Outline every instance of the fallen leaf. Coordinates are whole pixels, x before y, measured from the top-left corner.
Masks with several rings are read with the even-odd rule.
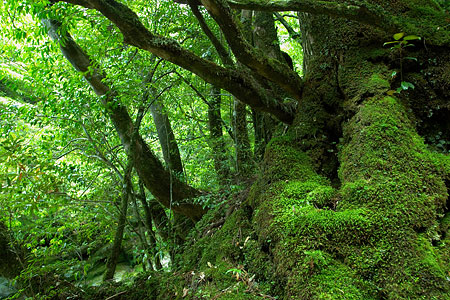
[[[183,298],[187,296],[189,289],[185,288],[183,288],[183,295],[182,296]]]

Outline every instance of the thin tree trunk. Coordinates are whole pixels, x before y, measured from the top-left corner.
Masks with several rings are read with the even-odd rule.
[[[171,172],[175,172],[176,176],[183,174],[183,168],[180,153],[177,142],[174,135],[167,113],[163,104],[160,100],[153,100],[150,108],[152,115],[157,131],[165,162]]]
[[[259,161],[261,160],[264,154],[265,148],[267,144],[270,139],[270,135],[266,135],[266,132],[264,126],[264,115],[258,111],[252,110],[252,117],[254,132],[254,137],[255,141],[254,150],[255,159]]]
[[[117,264],[118,258],[119,257],[122,243],[125,226],[129,199],[131,194],[131,174],[133,167],[132,159],[131,161],[129,161],[124,174],[124,178],[123,182],[124,186],[122,193],[117,229],[115,235],[112,248],[111,253],[106,265],[106,272],[103,279],[105,281],[113,279]]]
[[[238,99],[234,97],[233,114],[233,129],[236,152],[236,171],[239,179],[246,179],[251,174],[254,169],[254,162],[248,135],[247,122],[247,113],[246,104],[242,102]],[[251,43],[252,37],[252,33],[251,29],[252,23],[252,11],[246,10],[241,10],[241,21],[243,25],[243,35],[246,40]],[[239,64],[241,68],[247,68],[243,65]]]
[[[230,178],[230,171],[227,152],[225,147],[225,143],[223,135],[223,130],[221,114],[221,89],[212,86],[211,91],[211,97],[210,104],[208,108],[208,117],[210,136],[211,145],[215,169],[218,176],[219,181],[222,186],[226,186]]]
[[[255,166],[252,153],[249,139],[248,135],[247,122],[247,115],[246,104],[242,102],[235,98],[234,101],[233,130],[235,137],[236,158],[237,176],[241,179],[247,179],[254,169]]]
[[[156,251],[157,245],[156,233],[153,229],[153,222],[152,213],[145,195],[145,190],[142,181],[139,181],[139,185],[140,193],[139,198],[141,202],[144,209],[145,223],[147,229],[149,242],[149,253],[150,257],[154,258],[154,269],[158,270],[162,268],[160,257]],[[161,206],[161,213],[164,213]]]

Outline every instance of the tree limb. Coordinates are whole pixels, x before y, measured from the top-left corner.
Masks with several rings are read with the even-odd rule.
[[[270,1],[252,0],[229,0],[226,1],[231,8],[236,9],[241,9],[265,11],[294,11],[305,12],[313,14],[317,14],[328,15],[334,17],[340,17],[366,24],[381,28],[388,31],[395,31],[397,28],[384,13],[380,9],[372,7],[370,8],[360,5],[355,5],[348,1],[330,1],[324,0],[320,1],[314,0],[274,0]],[[200,5],[204,5],[203,1],[199,0],[193,0],[193,4]],[[186,4],[188,0],[173,0],[178,3]]]
[[[225,48],[222,44],[217,38],[208,26],[203,16],[196,5],[193,5],[193,0],[188,0],[190,8],[194,15],[197,19],[203,31],[211,42],[216,50],[224,66],[232,66],[235,64],[234,63],[229,54]]]
[[[277,12],[274,12],[274,14],[276,18],[285,28],[288,32],[290,37],[300,43],[301,43],[301,35],[292,28],[289,24],[284,18],[284,17]]]
[[[220,27],[235,56],[241,63],[268,80],[276,83],[295,99],[300,102],[302,93],[303,83],[301,79],[296,72],[292,71],[288,66],[274,59],[268,58],[262,51],[255,48],[246,40],[238,26],[238,22],[234,16],[232,10],[225,0],[201,0],[202,3]],[[246,101],[240,97],[236,97],[242,101]]]
[[[125,43],[150,52],[181,67],[194,73],[206,81],[218,87],[225,89],[242,101],[256,109],[267,112],[273,115],[281,121],[288,124],[292,123],[294,115],[291,107],[278,101],[276,95],[272,94],[262,86],[248,73],[234,68],[224,68],[210,61],[201,58],[193,53],[182,48],[175,40],[154,34],[147,30],[138,17],[130,8],[125,5],[114,0],[53,0],[56,2],[65,2],[83,6],[83,7],[95,9],[101,13],[117,26],[123,35]]]

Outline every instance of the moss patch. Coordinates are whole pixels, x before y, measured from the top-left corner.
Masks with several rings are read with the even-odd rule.
[[[348,209],[365,208],[375,213],[379,222],[379,230],[374,230],[378,240],[373,247],[362,248],[357,257],[353,256],[348,257],[362,273],[372,278],[372,282],[380,289],[380,293],[389,299],[449,299],[450,286],[445,274],[450,267],[444,265],[432,244],[433,236],[436,236],[437,221],[444,210],[448,196],[445,184],[445,160],[440,159],[428,150],[422,139],[418,136],[403,107],[396,99],[389,97],[368,100],[346,128],[346,140],[340,153],[341,165],[339,174],[343,184],[341,190],[342,200],[339,205],[339,209]]]

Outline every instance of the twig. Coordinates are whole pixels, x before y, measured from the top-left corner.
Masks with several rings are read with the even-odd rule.
[[[114,298],[127,292],[128,291],[124,291],[120,292],[105,299],[105,300],[109,300]]]

